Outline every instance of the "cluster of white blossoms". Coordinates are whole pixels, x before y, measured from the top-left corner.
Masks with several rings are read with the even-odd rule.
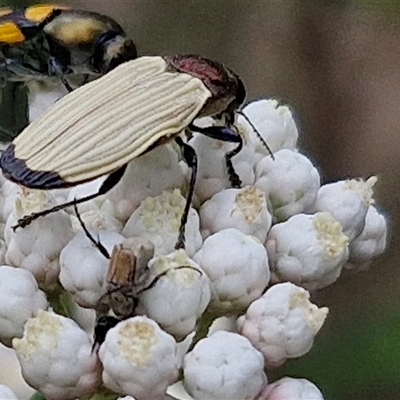
[[[281,366],[288,359],[301,357],[309,351],[328,314],[327,307],[319,307],[310,301],[310,292],[334,284],[344,268],[363,270],[386,249],[387,221],[374,203],[372,189],[377,177],[350,179],[321,185],[320,172],[297,147],[298,132],[290,110],[275,100],[260,100],[246,106],[238,117],[237,128],[244,140],[244,149],[233,158],[233,165],[243,183],[242,188],[231,188],[224,155],[236,146],[195,133],[189,141],[198,154],[198,171],[193,204],[188,215],[185,249],[175,250],[190,174],[175,143],[165,144],[132,161],[118,185],[106,195],[79,206],[79,212],[94,240],[100,242],[106,251],[101,251],[86,235],[72,210],[58,212],[36,220],[24,229],[13,230],[16,220],[24,215],[95,191],[101,180],[66,190],[48,192],[23,189],[3,178],[1,182],[0,215],[2,225],[0,243],[0,337],[2,343],[15,349],[25,381],[47,400],[105,398],[147,400],[176,399],[212,400],[322,400],[321,390],[308,380],[287,377],[268,383],[268,370]],[[99,303],[118,318],[94,345],[93,335]],[[115,247],[131,237],[139,237],[151,242],[151,253],[118,253]],[[16,399],[7,387],[0,386],[0,398]],[[124,309],[134,309],[135,315],[123,318]],[[273,153],[268,152],[258,135],[262,136]]]

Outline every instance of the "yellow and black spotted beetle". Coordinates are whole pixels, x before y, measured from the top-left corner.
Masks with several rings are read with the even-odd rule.
[[[136,58],[136,48],[131,39],[127,37],[121,26],[109,17],[93,12],[72,9],[61,5],[41,4],[26,7],[22,9],[0,8],[0,87],[1,92],[0,127],[0,141],[7,142],[17,135],[27,123],[26,102],[26,87],[30,94],[36,93],[43,86],[37,86],[34,81],[43,81],[44,86],[54,84],[46,80],[50,78],[58,78],[69,91],[91,79],[104,74],[123,62]],[[18,112],[19,118],[14,114]]]
[[[120,179],[128,162],[169,140],[175,139],[182,150],[183,157],[191,168],[190,186],[181,220],[179,235],[176,248],[184,248],[184,230],[192,198],[197,168],[197,158],[193,148],[178,135],[184,131],[195,131],[220,140],[236,143],[236,147],[225,155],[226,162],[232,186],[238,187],[241,183],[233,168],[231,158],[239,152],[243,144],[242,136],[234,129],[235,112],[245,99],[245,88],[240,78],[232,71],[221,64],[196,55],[178,55],[166,57],[157,56],[141,57],[124,63],[105,75],[71,92],[57,102],[42,115],[31,123],[2,153],[0,163],[5,177],[27,187],[43,189],[50,189],[74,186],[110,173],[97,193],[23,218],[17,222],[22,228],[38,217],[66,207],[92,199],[110,190]],[[224,122],[224,126],[198,127],[193,124],[194,119],[203,116],[212,116]]]
[[[29,6],[23,9],[0,8],[0,80],[22,82],[34,79],[42,79],[50,76],[63,77],[76,74],[91,75],[102,75],[123,62],[136,58],[136,48],[131,39],[127,37],[121,26],[109,17],[93,12],[73,9],[63,6],[47,4]]]

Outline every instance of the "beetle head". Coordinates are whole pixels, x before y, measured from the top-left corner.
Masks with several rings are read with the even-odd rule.
[[[94,52],[91,61],[93,68],[97,71],[103,74],[108,72],[124,62],[135,59],[137,56],[136,48],[132,40],[119,32],[109,31],[100,35],[94,45]]]
[[[233,123],[234,119],[234,111],[244,102],[246,94],[244,85],[238,75],[220,63],[195,55],[176,55],[177,56],[164,57],[171,69],[180,72],[189,74],[202,80],[213,96],[208,99],[199,115],[200,116],[213,116],[221,114],[225,114],[229,123]]]

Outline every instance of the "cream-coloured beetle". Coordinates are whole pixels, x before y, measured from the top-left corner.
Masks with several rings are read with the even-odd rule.
[[[217,139],[237,143],[237,147],[225,155],[232,186],[240,186],[241,182],[233,168],[231,158],[239,152],[243,144],[242,138],[234,128],[235,112],[245,99],[245,88],[239,77],[221,64],[196,55],[178,55],[167,57],[159,56],[143,57],[122,64],[104,76],[79,88],[68,94],[27,127],[4,151],[1,158],[1,167],[6,178],[29,188],[52,189],[74,186],[106,174],[110,174],[97,193],[75,200],[79,203],[92,199],[110,190],[121,178],[129,161],[174,138],[181,147],[184,158],[192,170],[189,193],[183,215],[176,248],[184,248],[184,230],[193,193],[197,167],[196,153],[178,134],[185,131],[196,131]],[[36,218],[73,205],[73,201],[25,217],[18,221],[18,226],[24,227]],[[212,116],[225,121],[225,126],[215,126],[204,128],[197,127],[192,123],[197,117]]]

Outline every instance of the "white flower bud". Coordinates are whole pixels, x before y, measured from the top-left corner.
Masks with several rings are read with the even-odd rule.
[[[274,153],[284,148],[293,149],[297,146],[298,131],[290,110],[287,106],[279,105],[278,101],[274,99],[262,99],[251,103],[244,107],[243,112],[250,120],[268,145],[272,152]],[[256,144],[256,149],[257,153],[264,155],[270,154],[258,138],[243,116],[238,116],[238,123],[248,127],[247,129],[251,132],[252,141]]]
[[[146,317],[134,317],[121,322],[109,330],[104,341],[99,350],[99,356],[103,365],[103,381],[106,387],[116,392],[132,396],[138,400],[154,400],[163,399],[168,386],[177,380],[178,372],[175,352],[176,344],[173,337],[161,330],[157,323]]]
[[[318,389],[316,385],[305,379],[298,379],[287,377],[285,377],[267,386],[263,394],[258,397],[257,396],[257,400],[324,400],[323,396],[319,389]]]
[[[247,310],[245,316],[238,319],[239,332],[250,340],[254,347],[258,349],[263,355],[267,366],[271,368],[279,367],[289,358],[296,358],[305,354],[311,349],[314,338],[322,326],[328,313],[328,307],[319,308],[309,301],[309,292],[288,282],[275,285],[268,289],[265,294],[251,304]]]
[[[196,400],[218,400],[222,399],[237,400],[253,400],[260,391],[266,379],[263,370],[264,366],[263,357],[251,344],[247,339],[235,333],[220,331],[198,342],[193,349],[184,357],[184,385],[189,394]]]
[[[254,300],[260,296],[267,285],[270,278],[267,253],[263,245],[254,237],[246,235],[236,229],[230,228],[218,232],[208,237],[201,248],[193,258],[207,274],[211,282],[211,300],[208,311],[216,315],[230,314],[243,311]]]
[[[23,375],[28,384],[40,392],[49,400],[73,399],[93,392],[99,383],[101,371],[97,356],[91,352],[91,341],[85,332],[72,320],[50,312],[39,310],[37,317],[28,320],[25,326],[23,339],[13,339],[13,345],[21,365]]]
[[[2,368],[0,368],[0,382],[6,385],[14,392],[18,399],[30,399],[35,392],[35,390],[26,383],[22,376],[20,364],[17,357],[15,350],[11,347],[7,347],[0,343],[0,357]]]
[[[226,142],[214,139],[201,134],[195,134],[189,144],[195,149],[198,159],[198,169],[195,190],[195,204],[200,204],[209,199],[215,194],[223,190],[232,186],[229,177],[225,158],[226,154],[237,146],[237,143]],[[244,137],[245,144],[240,152],[232,158],[233,166],[243,185],[252,185],[254,182],[254,175],[253,166],[255,150],[254,145],[248,142],[248,138]]]
[[[98,231],[105,230],[118,232],[122,232],[122,223],[115,218],[101,210],[97,209],[98,210],[90,210],[86,212],[79,214],[87,229],[90,230],[94,230]],[[83,231],[80,223],[78,219],[75,215],[71,215],[72,227],[74,234]]]
[[[361,233],[364,227],[366,215],[369,207],[374,202],[373,197],[373,187],[377,180],[374,176],[365,181],[361,179],[354,179],[336,182],[324,185],[319,189],[317,198],[313,208],[315,212],[321,212],[325,211],[330,212],[337,221],[339,221],[343,228],[343,232],[351,241]]]
[[[18,400],[18,399],[12,391],[11,389],[4,385],[1,385],[0,383],[0,399],[5,400]]]
[[[33,273],[37,281],[41,284],[46,286],[56,284],[58,280],[59,268],[59,255],[62,249],[73,236],[72,228],[70,218],[65,212],[61,211],[39,218],[23,229],[18,229],[14,232],[12,228],[16,223],[18,218],[44,209],[53,206],[55,203],[54,198],[46,191],[28,189],[24,188],[17,199],[15,206],[15,211],[8,218],[5,230],[5,239],[8,246],[6,254],[6,262],[11,265],[26,269]]]
[[[226,189],[216,194],[209,200],[204,203],[200,209],[200,216],[202,235],[204,239],[216,232],[228,228],[235,228],[246,234],[255,236],[263,243],[271,226],[272,220],[270,213],[268,212],[266,199],[264,194],[258,189],[252,186],[247,186],[242,189]]]
[[[283,221],[296,214],[308,211],[315,202],[320,184],[320,177],[318,171],[312,164],[310,160],[300,153],[286,149],[275,152],[273,160],[270,156],[263,157],[257,164],[255,169],[256,177],[255,186],[260,189],[266,194],[270,209],[276,221]]]
[[[149,152],[135,159],[129,163],[123,176],[117,186],[105,196],[115,204],[115,217],[125,223],[132,214],[146,197],[154,197],[159,195],[164,191],[169,191],[176,188],[184,188],[186,183],[185,176],[179,162],[178,154],[172,144],[167,144],[154,148]]]
[[[28,318],[35,316],[39,309],[47,309],[47,302],[45,294],[39,288],[34,276],[28,271],[8,266],[2,265],[0,268],[0,340],[7,345],[11,345],[11,339],[15,337],[22,337],[24,326]]]
[[[64,248],[61,252],[60,257],[60,274],[59,279],[63,287],[73,295],[74,299],[80,306],[85,307],[95,308],[101,296],[105,293],[103,283],[110,262],[86,236],[84,231],[76,235]],[[124,237],[116,232],[108,231],[100,231],[96,234],[92,232],[93,236],[97,241],[97,236],[110,255],[114,245],[123,242]]]
[[[17,184],[9,180],[5,180],[1,187],[0,203],[1,205],[1,222],[5,224],[9,216],[13,211],[15,206],[15,202],[21,189]],[[2,235],[3,238],[3,232]]]
[[[165,255],[170,253],[174,250],[178,237],[182,214],[187,200],[181,195],[179,190],[175,189],[172,193],[166,192],[156,197],[149,197],[145,199],[128,220],[122,232],[125,237],[139,236],[148,239],[154,244],[155,250],[155,255]],[[192,207],[189,212],[188,219],[185,227],[186,245],[186,251],[188,256],[192,256],[202,245],[202,240],[199,225],[199,218],[197,213]]]
[[[346,263],[345,267],[350,269],[363,270],[367,269],[371,263],[373,259],[379,256],[385,251],[387,240],[387,224],[384,215],[380,214],[374,206],[370,206],[367,213],[364,228],[360,235],[355,238],[350,244],[349,251],[350,249],[349,261],[352,265]]]
[[[343,266],[348,258],[348,238],[343,234],[341,225],[328,213],[317,213],[313,215],[299,214],[294,216],[285,222],[274,225],[269,232],[266,244],[271,267],[272,277],[274,282],[290,281],[311,290],[319,289],[329,285],[336,281],[340,274]]]
[[[155,283],[151,288],[142,292],[140,299],[146,310],[146,315],[154,320],[167,332],[173,335],[179,340],[183,338],[195,329],[197,319],[202,315],[210,300],[210,286],[208,277],[195,262],[188,258],[184,250],[178,250],[167,256],[161,256],[153,258],[149,263],[149,267]]]

